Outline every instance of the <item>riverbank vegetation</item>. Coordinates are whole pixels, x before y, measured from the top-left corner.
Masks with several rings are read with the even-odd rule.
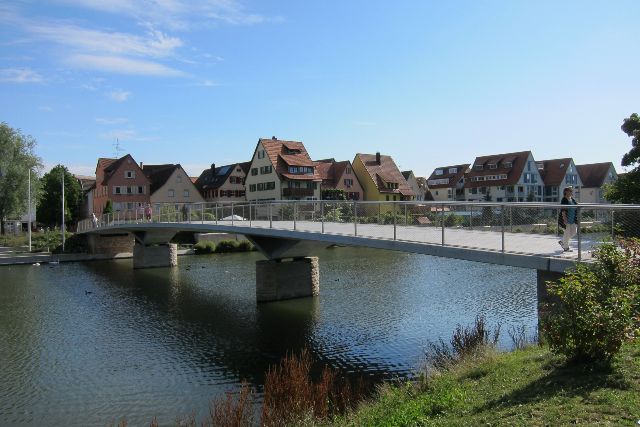
[[[235,241],[237,240],[222,240],[217,243],[212,241],[201,241],[192,246],[196,255],[219,253],[246,252],[256,250],[253,244],[247,240]]]
[[[41,252],[62,253],[62,235],[60,230],[50,230],[46,231],[32,232],[32,252]],[[82,236],[75,235],[75,233],[65,232],[65,248],[64,253],[83,253],[87,251],[86,238]],[[25,232],[19,235],[0,235],[0,246],[8,247],[27,252],[28,250],[28,236]]]

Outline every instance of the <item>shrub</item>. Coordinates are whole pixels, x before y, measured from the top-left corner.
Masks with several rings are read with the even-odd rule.
[[[217,253],[225,253],[236,252],[238,248],[238,242],[234,240],[223,240],[219,242],[218,243],[215,249],[216,254]]]
[[[579,265],[576,270],[568,273],[557,282],[548,282],[548,289],[551,301],[542,320],[542,329],[544,337],[554,352],[565,355],[570,362],[585,362],[608,363],[620,349],[625,339],[638,331],[640,312],[640,245],[637,241],[621,242],[620,247],[610,243],[603,244],[594,253],[595,262],[591,265]]]
[[[209,418],[201,425],[205,426],[226,427],[249,427],[253,425],[253,390],[247,383],[243,383],[239,392],[234,394],[230,392],[226,393],[225,397],[214,400],[211,404]]]
[[[210,254],[215,252],[216,250],[216,245],[214,242],[210,241],[200,241],[193,246],[194,252],[199,255],[202,254]]]
[[[255,250],[255,248],[251,242],[247,240],[243,240],[238,242],[237,249],[238,252],[247,252]]]

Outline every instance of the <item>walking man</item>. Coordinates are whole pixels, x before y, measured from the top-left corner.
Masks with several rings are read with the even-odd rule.
[[[561,210],[561,216],[565,226],[563,237],[559,242],[565,252],[573,251],[569,246],[569,242],[577,233],[577,228],[578,224],[577,217],[577,209],[574,207],[568,207]],[[563,192],[563,197],[561,203],[563,205],[567,205],[574,206],[578,204],[573,197],[573,187],[566,187]]]

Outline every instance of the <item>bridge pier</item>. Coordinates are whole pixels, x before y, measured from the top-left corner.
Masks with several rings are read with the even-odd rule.
[[[256,261],[256,298],[258,303],[305,297],[315,296],[319,295],[319,268],[318,257],[299,257],[301,258],[283,259],[273,259]]]
[[[142,244],[136,241],[133,250],[133,268],[136,269],[160,267],[172,267],[177,266],[177,245],[168,243],[167,244],[149,245]]]

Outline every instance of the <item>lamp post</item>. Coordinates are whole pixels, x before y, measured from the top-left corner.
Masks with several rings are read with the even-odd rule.
[[[31,205],[31,178],[30,180],[31,173],[31,169],[29,169],[28,172],[28,244],[29,252],[31,252],[32,248],[31,222],[32,213],[31,210],[32,206]]]
[[[62,238],[62,251],[64,254],[65,244],[65,205],[64,196],[65,192],[64,185],[64,168],[62,168],[62,222],[61,226]]]

